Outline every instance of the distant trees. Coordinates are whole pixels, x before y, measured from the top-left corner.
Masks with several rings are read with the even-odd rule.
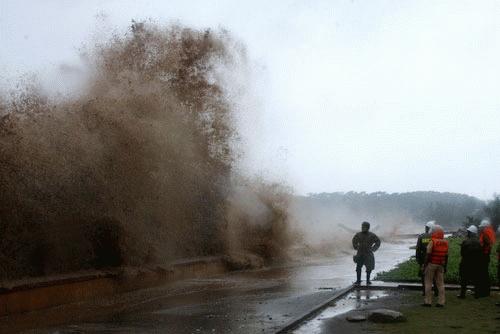
[[[431,220],[435,220],[445,227],[454,227],[462,225],[466,216],[473,216],[484,210],[485,202],[469,195],[445,192],[423,191],[399,193],[373,192],[375,193],[358,192],[350,192],[344,193],[340,192],[328,193],[310,194],[306,197],[300,199],[305,202],[314,203],[333,210],[348,209],[352,211],[371,216],[379,216],[384,213],[393,212],[403,213],[414,220],[422,222]],[[500,220],[500,199],[497,198],[496,204],[489,204],[488,208],[489,212],[496,212],[495,218]]]
[[[462,225],[465,227],[472,225],[480,226],[479,225],[483,219],[489,219],[493,226],[496,231],[500,225],[500,196],[494,195],[493,199],[484,203],[480,209],[476,210],[469,215],[465,216],[465,220]]]
[[[490,219],[491,222],[495,229],[496,230],[500,224],[500,196],[496,195],[495,195],[493,200],[489,201],[483,208],[484,216]]]

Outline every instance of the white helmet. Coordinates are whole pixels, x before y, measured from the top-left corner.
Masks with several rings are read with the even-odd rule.
[[[490,221],[487,219],[483,219],[480,224],[479,227],[479,228],[483,228],[491,225]]]
[[[425,225],[426,227],[431,228],[435,225],[435,221],[428,221]]]
[[[475,225],[471,225],[467,228],[467,232],[468,231],[472,233],[476,234],[478,233],[478,229]]]
[[[432,231],[436,231],[439,230],[444,231],[443,227],[442,226],[437,224],[433,224],[431,229]]]

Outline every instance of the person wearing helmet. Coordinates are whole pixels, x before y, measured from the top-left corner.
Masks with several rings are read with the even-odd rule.
[[[490,288],[491,284],[489,274],[489,270],[490,258],[491,250],[495,242],[495,233],[488,218],[481,221],[479,228],[479,239],[482,249],[482,253],[481,260],[479,264],[478,279],[478,284],[477,288],[478,292],[476,296],[479,297],[486,297],[490,295]]]
[[[496,253],[497,251],[497,284],[500,288],[500,241],[497,246]],[[497,230],[497,236],[500,237],[500,225]],[[499,304],[500,307],[500,303],[496,303]]]
[[[356,264],[356,269],[357,279],[355,283],[357,285],[361,284],[361,270],[364,265],[366,269],[366,283],[367,285],[371,284],[370,277],[371,271],[375,268],[375,263],[374,252],[377,251],[381,243],[379,238],[373,233],[369,232],[370,224],[367,222],[362,222],[361,232],[356,233],[352,240],[353,249],[357,250],[357,253],[354,257],[354,261]]]
[[[430,221],[425,224],[425,232],[419,235],[417,240],[416,251],[416,260],[419,266],[419,270],[418,274],[421,278],[422,288],[422,295],[425,295],[425,276],[422,268],[425,261],[426,253],[428,244],[431,240],[431,234],[430,232],[436,221]],[[437,288],[434,282],[433,287],[435,296],[439,295],[438,294]]]
[[[425,274],[425,297],[423,306],[432,307],[432,283],[434,279],[438,289],[438,302],[435,307],[444,307],[445,301],[444,274],[446,270],[448,259],[448,241],[444,237],[444,232],[441,226],[437,225],[434,225],[431,232],[431,240],[428,245],[424,266]]]
[[[456,297],[463,299],[466,295],[466,289],[468,284],[474,285],[474,292],[476,299],[478,295],[477,284],[477,274],[479,270],[478,265],[481,261],[482,253],[482,249],[478,237],[478,228],[474,225],[472,225],[467,228],[467,236],[461,245],[461,261],[459,267],[459,273],[461,289],[460,294]]]

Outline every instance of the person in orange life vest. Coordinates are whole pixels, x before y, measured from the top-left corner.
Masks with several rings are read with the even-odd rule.
[[[444,274],[445,274],[448,260],[448,241],[444,237],[444,232],[441,226],[435,225],[431,231],[431,240],[428,245],[427,250],[426,259],[424,265],[425,271],[425,298],[423,306],[431,307],[432,303],[432,284],[434,279],[438,290],[438,301],[435,307],[444,307],[445,299]]]
[[[492,248],[496,240],[495,233],[488,219],[485,219],[480,222],[479,228],[480,232],[479,239],[482,249],[482,255],[481,260],[479,265],[478,282],[478,292],[477,297],[486,297],[490,295],[490,288],[491,284],[490,280],[489,273],[490,256]]]
[[[497,267],[497,284],[500,288],[500,241],[497,246],[496,253],[497,251],[497,262],[498,260]],[[500,238],[500,225],[497,230],[497,236],[499,236]],[[496,303],[499,304],[500,307],[500,303]]]

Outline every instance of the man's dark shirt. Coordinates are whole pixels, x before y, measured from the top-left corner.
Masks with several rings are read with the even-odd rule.
[[[461,264],[470,267],[475,267],[481,259],[482,252],[482,248],[478,238],[472,237],[474,238],[468,238],[463,241],[461,245]]]
[[[416,257],[417,263],[421,264],[420,265],[424,264],[425,259],[428,245],[431,240],[431,234],[429,233],[423,233],[418,236],[418,238],[416,248]]]
[[[360,232],[356,233],[352,240],[353,249],[357,250],[357,254],[360,255],[370,254],[376,251],[380,246],[380,240],[374,233],[367,231],[369,232]]]

